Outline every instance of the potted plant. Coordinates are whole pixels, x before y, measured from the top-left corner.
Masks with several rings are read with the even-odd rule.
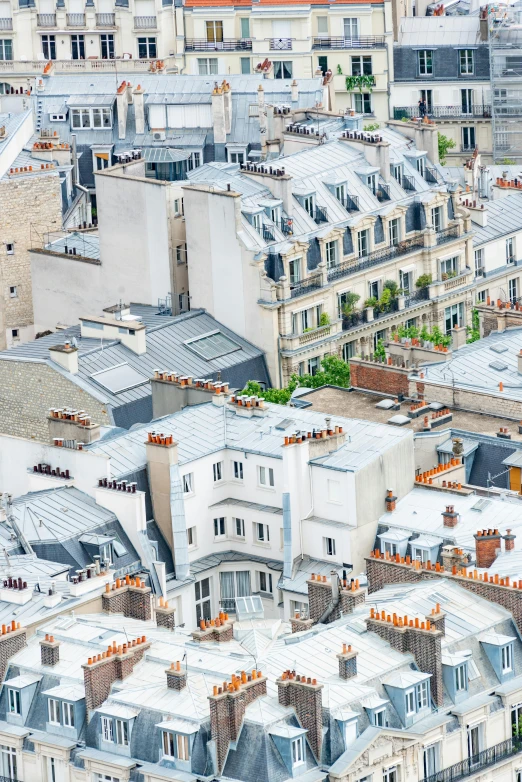
[[[357,89],[361,92],[372,92],[373,87],[375,84],[375,79],[373,75],[367,74],[346,76],[345,84],[348,92],[352,92]]]
[[[370,297],[365,300],[363,307],[366,311],[366,317],[368,321],[374,320],[374,310],[378,303],[377,297]]]
[[[326,326],[330,324],[330,318],[327,312],[322,312],[320,316],[319,322],[318,326],[321,327]]]
[[[344,303],[343,304],[341,309],[343,318],[343,328],[347,328],[351,325],[355,325],[357,318],[355,309],[357,303],[360,299],[360,295],[353,292],[348,292]]]
[[[423,274],[418,277],[416,281],[416,287],[420,289],[421,288],[425,288],[429,286],[432,282],[432,275],[430,274]]]

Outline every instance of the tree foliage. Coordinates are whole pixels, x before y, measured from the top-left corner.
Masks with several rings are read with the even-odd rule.
[[[446,159],[447,154],[449,150],[456,147],[455,141],[442,134],[439,131],[438,136],[438,142],[439,160],[441,165],[445,165]]]
[[[337,356],[327,355],[321,361],[321,370],[314,375],[308,374],[302,375],[292,374],[288,387],[281,389],[263,389],[256,381],[248,381],[243,391],[243,394],[256,395],[264,399],[268,402],[285,405],[290,399],[293,392],[297,387],[316,388],[326,385],[332,385],[344,387],[349,387],[350,381],[350,375],[349,364]]]

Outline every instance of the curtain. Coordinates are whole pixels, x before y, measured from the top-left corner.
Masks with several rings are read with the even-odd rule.
[[[251,589],[250,575],[250,571],[236,571],[237,597],[249,596],[252,594]]]
[[[220,575],[220,579],[221,599],[232,599],[235,597],[234,578],[234,572],[221,572]]]

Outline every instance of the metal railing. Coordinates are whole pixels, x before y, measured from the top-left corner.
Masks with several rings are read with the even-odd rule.
[[[432,168],[426,166],[424,174],[425,181],[432,184],[437,184],[438,182],[438,176],[436,170]]]
[[[155,29],[157,26],[157,16],[134,16],[134,29]]]
[[[317,289],[321,287],[321,279],[320,275],[316,275],[300,282],[295,283],[290,286],[290,294],[291,298],[295,298],[306,294],[313,290]]]
[[[380,183],[376,188],[374,194],[381,203],[385,201],[390,200],[390,190],[389,185],[383,184]]]
[[[185,51],[252,51],[252,40],[248,39],[224,39],[220,41],[210,41],[206,39],[186,39],[185,44]]]
[[[402,180],[401,185],[405,191],[416,191],[414,178],[412,176],[402,174]]]
[[[355,195],[347,194],[344,198],[340,198],[339,200],[343,207],[349,212],[355,211],[359,211],[359,197]]]
[[[405,307],[408,308],[415,305],[421,301],[429,300],[429,287],[423,287],[418,289],[413,293],[406,295],[405,300]]]
[[[522,752],[522,739],[515,737],[506,740],[494,746],[431,775],[425,778],[422,782],[454,782],[476,773],[506,759]]]
[[[319,224],[328,222],[327,210],[325,207],[315,206],[313,210],[312,216],[315,222],[315,223]]]
[[[313,37],[312,47],[316,49],[340,49],[363,48],[380,48],[385,46],[385,40],[384,36],[361,36],[356,38],[334,37],[322,37]]]
[[[380,310],[379,306],[374,307],[374,319],[378,319],[399,311],[399,302],[397,298],[391,300],[388,304],[381,309]]]
[[[66,13],[66,22],[68,27],[84,27],[86,23],[86,17],[84,13]]]
[[[271,228],[267,226],[263,225],[263,229],[262,233],[264,241],[274,241],[275,237],[273,232]]]
[[[460,105],[446,106],[435,106],[429,107],[426,113],[428,117],[437,118],[469,118],[474,117],[491,118],[491,105],[481,104],[473,104],[466,108]],[[394,120],[401,120],[405,118],[415,119],[421,116],[418,106],[401,106],[394,108]]]
[[[0,30],[12,30],[13,28],[13,22],[12,18],[5,17],[1,17],[0,20]]]
[[[222,610],[227,613],[236,613],[236,603],[235,598],[224,598],[220,600],[220,606]]]
[[[280,222],[280,228],[281,232],[285,235],[293,235],[293,221],[291,218],[283,217]]]
[[[328,281],[332,281],[365,270],[381,263],[409,253],[413,251],[424,247],[424,238],[421,236],[405,240],[400,242],[396,245],[378,250],[356,260],[347,261],[333,267],[328,270]]]
[[[115,27],[115,13],[109,13],[96,13],[96,27]]]
[[[360,311],[356,311],[352,313],[346,314],[342,314],[342,330],[345,331],[355,328],[359,327],[367,322],[367,314],[365,309]]]
[[[37,27],[56,27],[56,13],[46,13],[44,14],[37,14]]]
[[[459,230],[457,225],[455,225],[438,232],[436,238],[436,244],[440,245],[445,243],[451,241],[459,236],[458,230]]]
[[[273,38],[269,40],[269,50],[292,50],[292,39],[288,38]]]

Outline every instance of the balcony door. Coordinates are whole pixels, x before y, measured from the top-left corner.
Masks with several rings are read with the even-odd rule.
[[[207,43],[214,43],[214,44],[223,42],[223,22],[220,20],[216,21],[206,21],[206,37]]]
[[[71,35],[71,55],[73,60],[81,60],[85,59],[85,44],[84,35]]]
[[[461,89],[461,106],[462,114],[467,115],[473,115],[473,89]]]
[[[468,726],[467,731],[468,755],[471,765],[476,765],[479,761],[479,755],[481,751],[481,725],[477,725],[473,726]]]

